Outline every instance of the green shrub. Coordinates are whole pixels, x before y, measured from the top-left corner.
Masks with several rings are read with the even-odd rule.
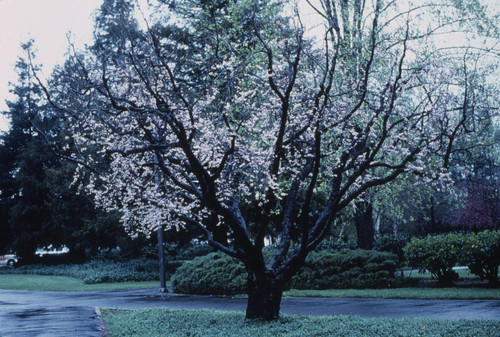
[[[379,288],[397,285],[398,281],[395,276],[397,261],[397,256],[390,253],[361,250],[346,250],[339,251],[328,251],[312,252],[306,260],[306,264],[298,275],[293,278],[291,285],[297,289],[370,288]],[[246,292],[246,279],[247,275],[243,264],[236,259],[229,257],[222,253],[217,252],[185,262],[175,273],[171,278],[174,291],[180,293],[223,295],[241,294]],[[264,253],[267,261],[271,256],[272,249]]]
[[[500,231],[491,231],[487,230],[476,233],[452,233],[441,235],[430,235],[425,238],[415,238],[404,248],[405,258],[408,261],[409,265],[422,271],[427,269],[442,284],[446,284],[458,278],[458,274],[451,269],[458,264],[469,267],[470,271],[482,279],[488,280],[491,285],[498,285],[498,270],[500,263]]]
[[[423,271],[428,270],[432,276],[436,278],[440,284],[448,284],[457,279],[459,275],[451,269],[459,262],[463,244],[465,240],[463,234],[455,233],[449,233],[438,235],[430,235],[424,238],[413,238],[404,248],[405,258],[408,264],[413,268],[419,269],[419,271]]]
[[[241,294],[246,292],[246,272],[242,263],[236,259],[219,252],[215,252],[204,256],[195,258],[191,261],[187,261],[177,269],[171,279],[174,292],[181,293],[200,294],[223,295]]]
[[[358,248],[358,246],[356,242],[345,242],[337,240],[333,240],[329,239],[331,240],[325,240],[320,243],[315,249],[315,251],[334,250],[350,249],[353,250]]]
[[[394,286],[398,282],[395,276],[396,267],[398,260],[396,255],[390,253],[358,249],[356,250],[326,251],[311,252],[307,258],[305,265],[299,273],[292,280],[292,287],[298,289],[319,289],[364,288],[378,288]]]
[[[462,252],[460,256],[460,264],[468,266],[471,272],[484,280],[488,280],[490,285],[499,285],[498,273],[500,262],[500,231],[492,231],[487,230],[480,232],[466,234],[463,241]]]
[[[373,249],[378,251],[389,252],[397,255],[400,263],[402,263],[404,259],[404,253],[403,249],[409,241],[409,237],[405,236],[401,236],[390,234],[385,235],[377,236]]]
[[[191,260],[197,257],[204,256],[210,253],[214,252],[214,248],[208,244],[204,243],[199,243],[201,244],[196,244],[190,245],[186,247],[180,248],[175,256],[176,260]]]

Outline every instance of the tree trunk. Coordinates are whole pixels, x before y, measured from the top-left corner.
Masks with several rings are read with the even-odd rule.
[[[356,203],[357,210],[355,216],[355,221],[357,236],[357,241],[359,249],[365,249],[369,250],[373,248],[374,242],[374,223],[372,214],[373,210],[371,203],[365,201]]]
[[[266,269],[263,271],[249,271],[248,282],[248,302],[246,312],[246,319],[260,319],[268,321],[279,319],[280,306],[282,297],[283,289],[282,283],[278,281],[272,271]]]

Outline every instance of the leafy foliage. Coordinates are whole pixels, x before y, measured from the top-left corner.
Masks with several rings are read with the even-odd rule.
[[[424,238],[414,238],[404,247],[405,258],[412,267],[430,271],[437,278],[440,283],[449,283],[457,278],[457,274],[451,269],[458,264],[468,266],[471,272],[477,275],[482,279],[486,279],[493,285],[498,284],[498,268],[500,264],[500,231],[491,231],[488,230],[476,233],[451,233],[443,235],[430,235]]]
[[[74,178],[76,164],[61,159],[54,151],[54,147],[69,147],[69,137],[63,125],[63,121],[57,118],[42,98],[42,89],[36,82],[34,72],[37,68],[31,63],[35,57],[33,49],[33,40],[23,45],[27,59],[21,57],[16,65],[18,80],[12,91],[16,95],[15,100],[8,102],[8,110],[3,113],[9,116],[11,121],[11,128],[0,136],[0,227],[2,234],[0,241],[2,250],[6,247],[15,252],[22,258],[22,263],[35,263],[35,249],[51,245],[55,247],[66,246],[70,249],[71,262],[81,262],[99,248],[114,247],[127,236],[119,223],[119,216],[117,212],[104,212],[96,208],[94,202],[78,187]],[[46,134],[40,130],[49,130]],[[85,179],[77,182],[84,183]]]
[[[500,204],[499,191],[495,189],[495,184],[491,185],[491,180],[480,184],[477,183],[468,189],[468,194],[464,206],[456,215],[452,220],[452,224],[456,227],[461,229],[478,231],[487,229],[492,230],[496,230],[500,229]],[[489,186],[485,186],[486,183],[490,184]]]
[[[411,267],[417,268],[421,271],[428,270],[442,284],[448,284],[457,279],[458,275],[452,269],[460,261],[461,248],[464,241],[463,234],[452,233],[441,235],[429,235],[424,238],[413,238],[404,248],[405,257]]]
[[[178,260],[191,260],[197,257],[204,256],[212,252],[213,252],[214,248],[211,246],[207,244],[193,244],[195,245],[190,245],[182,249],[180,249],[176,252],[175,257]]]
[[[397,255],[399,261],[398,266],[403,262],[404,258],[404,253],[403,249],[410,239],[409,236],[399,236],[391,234],[386,234],[380,236],[376,238],[374,248],[372,249],[379,251],[385,252],[389,252]]]
[[[336,240],[324,240],[317,246],[315,250],[318,251],[329,250],[354,249],[358,248],[356,243],[354,242],[344,242]]]
[[[398,282],[395,276],[396,267],[398,262],[397,256],[393,254],[389,253],[358,249],[354,250],[326,251],[313,252],[309,255],[303,268],[292,280],[292,287],[299,289],[319,289],[360,288],[380,288],[397,286]]]
[[[246,292],[246,272],[242,263],[235,259],[219,252],[215,252],[202,257],[198,257],[190,261],[185,262],[182,266],[177,269],[171,279],[174,291],[180,293],[200,294],[223,295],[242,294]]]
[[[291,281],[291,287],[299,289],[327,289],[350,288],[378,288],[396,286],[398,282],[395,276],[395,271],[397,263],[397,258],[394,254],[362,250],[345,250],[335,251],[324,250],[317,252],[313,252],[309,255],[303,268]],[[172,282],[175,292],[199,294],[210,294],[227,295],[244,293],[246,289],[247,274],[243,265],[238,260],[219,253],[213,253],[206,256],[196,258],[183,264],[172,277]],[[273,252],[268,251],[266,255],[271,258]]]
[[[461,248],[460,263],[469,267],[470,271],[481,278],[488,280],[491,285],[499,285],[498,274],[500,263],[500,230],[494,231],[485,230],[477,233],[470,233],[465,235],[465,239]]]

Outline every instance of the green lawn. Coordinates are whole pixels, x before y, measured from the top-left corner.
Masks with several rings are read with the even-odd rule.
[[[91,284],[86,284],[80,279],[63,276],[22,275],[14,274],[0,274],[0,289],[19,290],[53,291],[80,291],[103,290],[123,289],[144,288],[159,287],[159,281],[128,282]]]
[[[418,299],[500,299],[500,289],[480,288],[401,288],[379,289],[341,289],[319,290],[299,290],[293,289],[284,293],[284,296],[299,297],[349,297],[372,298],[395,298]]]
[[[417,319],[413,318],[399,319],[364,318],[353,316],[293,316],[283,315],[281,319],[275,322],[249,321],[244,320],[244,313],[207,310],[185,310],[160,308],[156,309],[136,310],[132,311],[108,309],[102,310],[103,318],[106,324],[110,337],[131,336],[140,337],[173,336],[229,336],[248,337],[283,336],[297,337],[310,336],[369,337],[411,336],[454,337],[477,336],[499,336],[500,321],[463,320],[457,321],[430,319]]]

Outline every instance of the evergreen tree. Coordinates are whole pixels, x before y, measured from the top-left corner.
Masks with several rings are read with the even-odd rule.
[[[69,147],[65,122],[57,117],[42,98],[41,90],[32,74],[32,60],[20,59],[16,67],[19,75],[17,84],[12,89],[17,98],[8,104],[9,110],[4,113],[11,119],[11,129],[1,136],[0,155],[1,174],[0,181],[1,228],[5,230],[0,243],[3,250],[9,249],[15,251],[21,258],[23,263],[30,263],[34,261],[34,254],[37,248],[51,245],[55,247],[67,246],[70,251],[70,261],[82,261],[86,256],[95,254],[98,248],[115,247],[127,237],[118,222],[119,216],[115,213],[108,213],[95,208],[93,200],[79,190],[78,184],[72,184],[77,164],[63,160],[53,148]],[[33,59],[33,41],[23,46],[29,58]]]

